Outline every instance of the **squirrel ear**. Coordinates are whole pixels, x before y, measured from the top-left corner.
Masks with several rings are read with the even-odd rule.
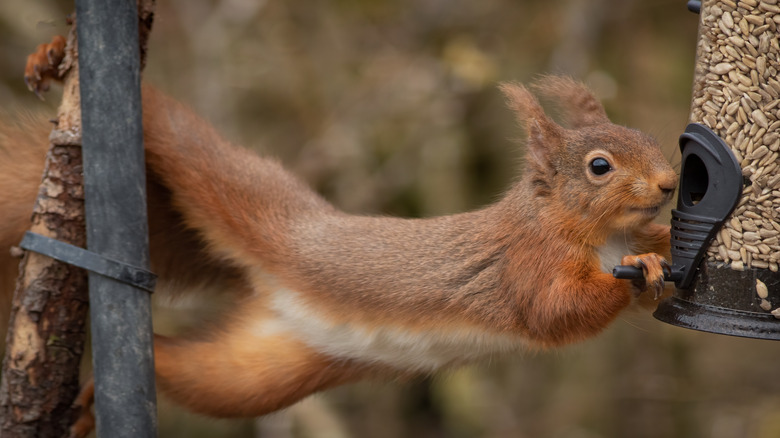
[[[550,155],[551,150],[557,149],[562,143],[562,128],[546,115],[542,107],[536,97],[522,85],[515,83],[503,83],[498,86],[507,99],[507,104],[516,114],[517,120],[525,127],[528,137],[527,146],[529,158],[542,169],[547,170],[552,169]]]
[[[572,128],[576,128],[610,122],[603,107],[590,90],[583,84],[569,77],[561,76],[545,76],[534,84],[533,88],[543,96],[552,100],[556,105],[564,119],[564,123]]]

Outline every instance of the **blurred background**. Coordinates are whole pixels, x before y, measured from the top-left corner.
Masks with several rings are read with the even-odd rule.
[[[195,108],[233,141],[278,157],[337,205],[350,212],[412,216],[448,214],[478,207],[496,199],[517,173],[523,154],[522,136],[495,85],[501,81],[529,82],[543,73],[566,73],[586,82],[600,95],[613,121],[643,130],[657,137],[671,161],[677,166],[676,139],[687,123],[698,17],[687,11],[683,0],[524,0],[335,0],[331,1],[215,0],[159,0],[144,79]],[[354,384],[319,394],[281,413],[257,420],[212,420],[186,413],[160,398],[160,437],[377,437],[525,437],[582,438],[613,437],[780,437],[780,344],[686,331],[654,321],[646,309],[628,312],[598,338],[558,351],[530,352],[413,381]],[[66,33],[64,22],[73,5],[59,0],[5,0],[0,3],[0,101],[5,109],[54,111],[59,100],[57,89],[42,103],[24,88],[22,73],[26,54],[56,33]],[[208,300],[197,303],[158,304],[157,325],[198,324],[197,315],[210,308]]]

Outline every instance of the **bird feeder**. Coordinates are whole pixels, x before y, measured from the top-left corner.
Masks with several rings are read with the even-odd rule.
[[[698,250],[697,265],[685,272],[688,281],[678,281],[675,295],[660,304],[655,314],[658,319],[682,327],[732,335],[780,340],[780,275],[778,271],[780,224],[780,167],[778,161],[780,118],[780,83],[775,79],[780,68],[780,49],[777,26],[780,22],[780,7],[774,2],[715,0],[705,0],[701,6],[691,121],[710,128],[700,130],[705,146],[700,140],[688,154],[685,138],[680,140],[683,155],[678,209],[673,212],[672,248],[674,276],[679,258],[693,251],[688,247],[696,240],[688,237],[707,233],[707,249]],[[707,212],[714,226],[709,229],[688,213],[698,207]],[[738,175],[731,171],[735,163],[739,166]],[[699,229],[691,233],[686,230],[691,227]],[[736,192],[736,201],[728,198]],[[713,151],[720,156],[720,160],[714,158]],[[718,215],[726,215],[717,223]]]
[[[704,0],[701,5],[690,124],[680,140],[682,163],[678,204],[672,219],[672,268],[666,279],[674,281],[677,287],[675,294],[661,303],[654,315],[659,320],[682,327],[716,333],[747,337],[780,340],[780,165],[780,82],[776,79],[780,65],[780,46],[777,41],[780,22],[780,5],[775,1],[741,0]]]

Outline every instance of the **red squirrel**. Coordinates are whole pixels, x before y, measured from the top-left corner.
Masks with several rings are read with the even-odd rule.
[[[499,87],[527,133],[524,171],[498,202],[473,212],[419,219],[352,215],[339,211],[278,163],[223,140],[210,125],[181,104],[146,85],[143,89],[143,119],[148,175],[152,267],[162,281],[184,289],[204,281],[241,294],[236,307],[208,330],[177,337],[155,336],[154,352],[158,386],[171,398],[195,412],[218,417],[258,416],[283,408],[317,391],[370,377],[417,375],[485,359],[504,352],[562,346],[597,335],[644,290],[658,295],[663,287],[663,272],[669,252],[669,227],[651,222],[674,193],[678,178],[653,139],[638,131],[610,123],[601,104],[584,85],[566,77],[545,77],[531,88],[538,94],[558,102],[564,114],[566,129],[547,116],[534,94],[521,84],[505,83]],[[46,127],[43,123],[0,136],[0,152],[9,156],[0,161],[0,203],[3,207],[0,254],[20,240],[37,191],[33,183],[40,175]],[[30,88],[39,91],[40,75],[56,56],[41,56],[48,46],[31,56],[27,71]],[[645,279],[630,281],[613,278],[610,270],[619,263],[643,268]]]

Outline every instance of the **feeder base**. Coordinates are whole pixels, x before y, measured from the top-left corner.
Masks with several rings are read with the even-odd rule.
[[[747,269],[737,271],[721,264],[705,261],[700,264],[691,288],[677,289],[674,296],[660,303],[654,315],[658,320],[682,327],[709,332],[744,337],[763,339],[780,340],[780,321],[769,311],[761,307],[762,300],[756,290],[757,281],[763,282],[767,289],[766,303],[773,309],[780,309],[780,274],[766,269]]]
[[[658,320],[680,327],[713,333],[742,337],[772,340],[780,340],[780,321],[771,315],[729,309],[703,304],[694,303],[675,297],[670,297],[659,304],[653,315]]]

